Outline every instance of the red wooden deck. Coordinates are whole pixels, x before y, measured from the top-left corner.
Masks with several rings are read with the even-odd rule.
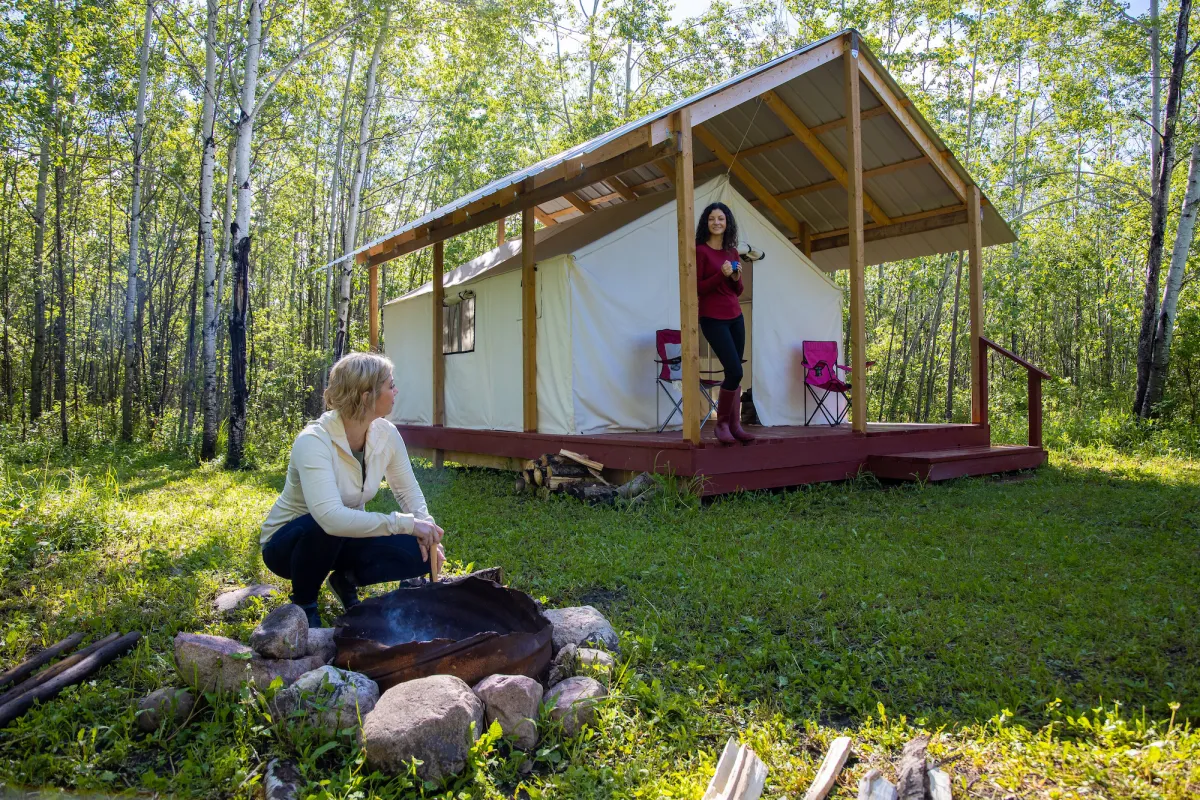
[[[990,446],[990,429],[985,425],[957,424],[869,424],[866,434],[856,434],[846,425],[835,427],[747,427],[761,438],[751,445],[724,446],[715,440],[710,426],[705,428],[698,446],[684,441],[679,432],[633,433],[578,436],[405,425],[397,426],[413,455],[430,455],[435,448],[444,451],[446,460],[518,470],[522,461],[565,448],[588,456],[614,470],[667,473],[682,477],[703,476],[702,493],[706,495],[791,486],[850,478],[862,471],[872,472],[882,478],[935,480],[1032,468],[1046,462],[1046,452],[1040,447]]]

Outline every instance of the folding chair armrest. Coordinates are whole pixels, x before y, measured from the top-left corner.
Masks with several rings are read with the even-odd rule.
[[[837,368],[843,371],[848,373],[852,372],[852,367],[848,365],[836,364]],[[868,370],[877,363],[874,361],[866,361],[865,364],[865,369]]]

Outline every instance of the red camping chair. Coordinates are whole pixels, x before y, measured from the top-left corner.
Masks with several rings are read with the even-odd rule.
[[[801,362],[805,369],[805,388],[818,406],[806,420],[805,425],[809,426],[819,411],[830,425],[838,425],[845,421],[850,407],[850,397],[851,383],[838,378],[837,370],[850,374],[851,367],[837,363],[838,344],[833,341],[803,341],[802,346],[802,358]],[[832,416],[824,403],[833,394],[834,412]],[[839,394],[844,399],[845,405],[838,413],[836,399]],[[865,367],[870,368],[874,362],[867,362]]]
[[[671,390],[672,385],[682,381],[682,365],[681,332],[676,329],[661,329],[656,331],[656,350],[659,357],[654,361],[658,366],[656,373],[656,382],[658,387],[672,405],[672,409],[659,429],[662,433],[677,413],[682,416],[682,390],[676,397]],[[703,396],[708,402],[708,412],[701,424],[701,428],[715,413],[717,405],[712,396],[711,389],[721,384],[723,379],[704,378],[705,375],[722,374],[716,371],[701,371],[700,389]],[[660,395],[656,392],[656,419],[659,418],[660,410],[659,399]]]

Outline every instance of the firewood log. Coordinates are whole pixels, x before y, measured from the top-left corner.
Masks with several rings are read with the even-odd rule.
[[[559,491],[566,487],[582,483],[583,479],[579,477],[564,477],[551,475],[546,478],[548,487],[553,491]]]
[[[603,470],[604,464],[600,462],[589,459],[586,455],[563,449],[559,451],[559,455],[587,467],[598,470]]]
[[[547,477],[555,477],[585,479],[591,479],[592,476],[588,468],[569,462],[565,464],[550,463],[544,470]]]
[[[539,487],[544,485],[545,481],[545,476],[544,471],[540,468],[535,468],[533,471],[534,484]]]
[[[49,681],[75,664],[85,659],[97,650],[119,637],[116,632],[67,657],[11,689],[0,696],[0,706],[18,698],[22,695]]]
[[[619,496],[625,499],[632,499],[653,486],[655,483],[653,477],[648,473],[643,472],[618,488]]]
[[[21,664],[7,671],[0,675],[0,686],[4,686],[10,683],[18,684],[40,667],[48,663],[60,654],[74,650],[84,638],[83,632],[78,632],[44,649]]]
[[[525,477],[519,474],[514,483],[514,493],[519,494],[524,493],[527,488],[527,483]]]
[[[575,498],[591,504],[612,503],[616,497],[616,487],[593,484],[586,484],[580,483],[564,488],[565,492]]]
[[[122,655],[135,645],[142,635],[135,631],[109,642],[93,652],[85,658],[39,686],[0,706],[0,727],[5,726],[28,710],[35,702],[48,700],[56,696],[65,688],[86,680],[106,665]]]
[[[921,736],[913,739],[904,746],[898,768],[897,792],[899,800],[925,800],[930,794],[930,785],[926,762],[926,751],[929,741],[928,737]]]
[[[849,756],[851,745],[851,737],[840,737],[835,739],[824,759],[813,782],[805,795],[803,800],[823,800],[832,789],[840,772]]]

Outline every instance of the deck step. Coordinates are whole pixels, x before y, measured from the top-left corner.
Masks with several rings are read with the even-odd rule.
[[[1034,468],[1046,462],[1047,452],[1039,447],[1007,445],[995,445],[869,456],[866,469],[880,479],[939,481],[968,476],[974,476]]]

